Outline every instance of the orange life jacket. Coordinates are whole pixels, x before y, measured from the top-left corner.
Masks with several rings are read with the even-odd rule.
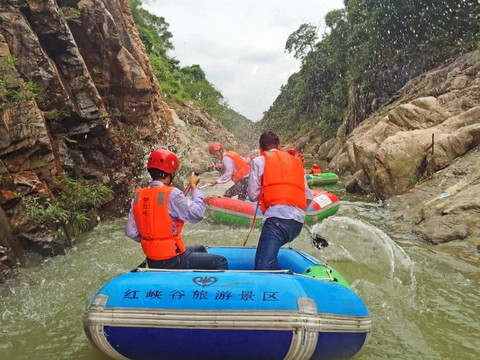
[[[312,174],[321,174],[321,169],[316,169],[312,168],[310,172]]]
[[[296,206],[304,210],[306,209],[305,179],[304,174],[303,164],[301,160],[291,156],[288,152],[280,151],[266,151],[261,154],[265,159],[265,164],[264,173],[262,177],[262,190],[259,198],[262,214],[269,206],[281,204]]]
[[[229,150],[224,155],[229,157],[233,159],[234,163],[234,167],[235,167],[232,173],[232,179],[234,183],[237,183],[243,179],[245,175],[249,174],[250,169],[249,168],[248,164],[242,158],[242,157],[233,151]]]
[[[154,260],[160,260],[169,259],[186,251],[182,238],[180,234],[183,227],[184,221],[180,220],[177,222],[173,222],[168,212],[168,199],[173,187],[165,186],[155,186],[151,188],[145,188],[137,190],[133,205],[133,212],[137,228],[140,232],[142,249],[148,258]],[[173,235],[173,227],[176,227],[176,235]]]

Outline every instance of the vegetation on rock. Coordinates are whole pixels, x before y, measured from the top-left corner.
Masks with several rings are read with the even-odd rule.
[[[281,88],[281,92],[260,123],[261,128],[274,128],[286,139],[291,140],[310,132],[313,146],[335,136],[337,130],[349,114],[356,123],[347,129],[347,133],[387,101],[409,80],[449,59],[480,47],[480,3],[473,1],[441,0],[437,1],[413,0],[400,1],[390,0],[344,0],[344,8],[329,12],[324,19],[328,29],[320,41],[312,45],[315,40],[314,27],[305,23],[287,39],[285,50],[303,61],[301,70],[290,77],[287,84]]]
[[[40,203],[34,199],[26,201],[27,219],[33,224],[48,228],[53,230],[57,239],[64,239],[68,246],[71,242],[71,235],[75,235],[90,228],[91,217],[97,209],[113,196],[112,189],[102,184],[87,185],[83,180],[75,179],[64,171],[58,182],[59,187],[49,203]]]
[[[12,106],[35,98],[39,95],[40,91],[38,87],[32,80],[25,81],[17,76],[14,75],[16,71],[15,66],[19,63],[18,59],[9,54],[0,58],[0,110],[4,110]]]
[[[197,64],[181,67],[180,61],[168,55],[168,51],[175,49],[171,41],[173,34],[168,30],[169,25],[165,18],[154,15],[143,9],[141,0],[129,0],[129,4],[136,27],[144,44],[155,75],[159,82],[164,99],[168,103],[181,103],[189,100],[202,108],[241,140],[245,141],[251,137],[253,122],[231,109],[228,103],[220,92],[207,80],[206,75],[202,68]]]

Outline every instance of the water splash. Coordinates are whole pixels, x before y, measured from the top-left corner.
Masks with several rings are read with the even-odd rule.
[[[403,284],[407,284],[415,286],[414,263],[410,258],[407,253],[386,234],[378,228],[361,220],[342,216],[335,216],[326,219],[313,227],[313,231],[320,234],[328,239],[331,249],[327,255],[332,261],[347,261],[352,262],[356,265],[368,270],[376,278],[379,276],[398,281]]]

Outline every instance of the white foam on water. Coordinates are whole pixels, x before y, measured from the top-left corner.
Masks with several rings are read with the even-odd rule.
[[[413,272],[414,264],[406,252],[385,233],[381,230],[373,225],[360,220],[344,216],[334,216],[328,218],[317,224],[313,228],[314,233],[320,234],[326,238],[330,245],[325,255],[331,260],[340,261],[351,261],[359,265],[385,277],[399,281],[403,284],[407,284],[415,286],[415,277]]]

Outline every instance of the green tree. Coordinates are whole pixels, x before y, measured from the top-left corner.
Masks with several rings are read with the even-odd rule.
[[[302,24],[299,28],[288,37],[285,47],[285,51],[289,53],[294,53],[294,57],[298,59],[303,60],[308,53],[314,50],[315,43],[318,37],[316,27],[310,24]]]
[[[251,128],[251,121],[232,110],[224,99],[222,94],[207,80],[205,73],[199,64],[183,67],[182,69],[178,60],[169,56],[167,51],[174,49],[171,40],[173,36],[168,29],[169,25],[164,18],[153,15],[141,7],[141,0],[129,0],[129,4],[134,21],[144,44],[154,73],[158,80],[165,100],[169,102],[176,102],[191,101],[201,107],[212,116],[218,119],[230,131],[241,139],[246,134],[242,130],[248,127]],[[242,126],[235,126],[237,121]]]
[[[157,54],[155,55],[165,54],[167,50],[173,50],[174,47],[171,41],[173,34],[168,30],[169,26],[164,17],[160,17],[150,13],[146,10],[142,8],[142,4],[140,0],[129,0],[128,3],[136,26],[140,36],[146,48],[147,54]]]
[[[360,122],[376,109],[370,104],[375,103],[380,105],[387,100],[410,79],[438,65],[447,59],[478,48],[480,44],[480,3],[475,1],[441,0],[436,1],[420,0],[344,0],[344,8],[329,12],[324,19],[328,29],[320,41],[315,43],[314,27],[305,23],[288,37],[285,48],[286,52],[293,52],[295,57],[302,60],[302,66],[298,73],[293,74],[261,121],[260,128],[274,127],[287,139],[293,139],[307,131],[324,140],[334,135],[346,115],[350,93],[362,99],[363,106],[355,119]]]

